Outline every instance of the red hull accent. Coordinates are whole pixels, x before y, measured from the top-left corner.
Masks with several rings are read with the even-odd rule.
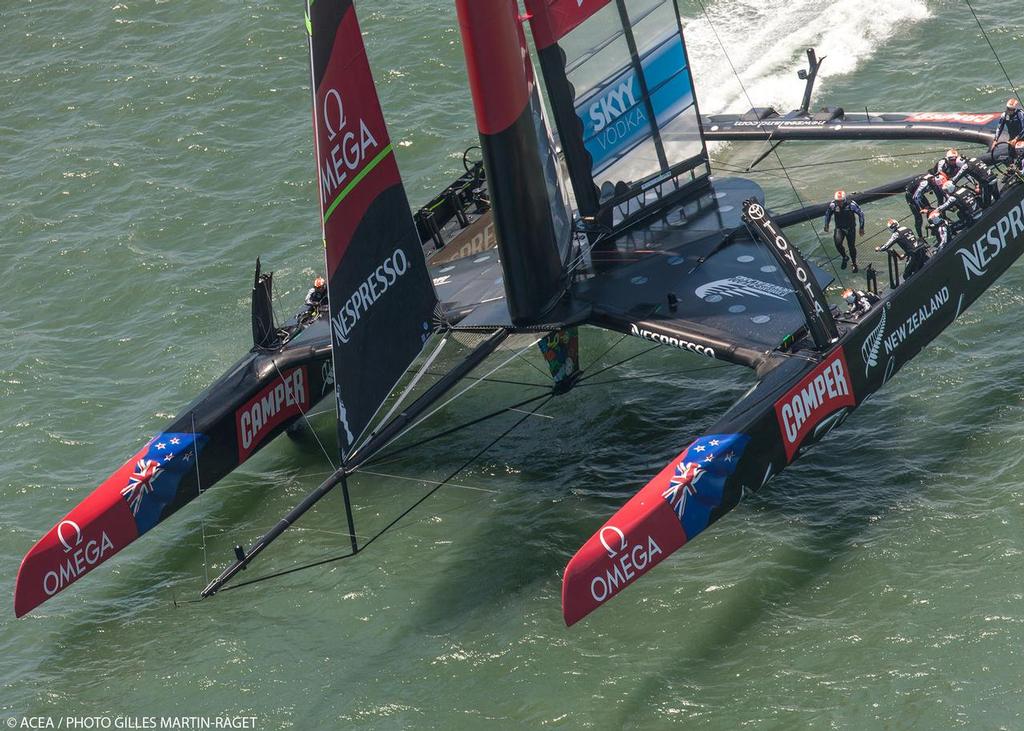
[[[387,189],[402,183],[373,79],[355,12],[350,6],[338,28],[331,62],[316,91],[314,119],[320,174],[320,188],[327,252],[328,275],[331,279],[344,259],[355,234],[372,203]]]
[[[24,557],[18,572],[15,589],[15,615],[20,617],[66,588],[128,545],[138,537],[135,519],[121,491],[127,484],[137,462],[147,452],[144,448],[129,460],[43,536]]]
[[[562,604],[565,622],[569,627],[599,607],[686,543],[687,537],[672,507],[663,496],[664,489],[682,455],[656,476],[591,537],[568,563],[563,577]]]

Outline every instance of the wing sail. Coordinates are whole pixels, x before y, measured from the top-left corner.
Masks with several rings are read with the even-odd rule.
[[[577,0],[525,0],[532,18],[531,26],[581,215],[594,215],[607,201],[641,193],[655,179],[662,195],[708,176],[708,161],[681,24],[675,0],[644,2],[620,0],[580,4]]]
[[[437,302],[373,80],[352,0],[320,0],[307,6],[314,99],[314,131],[327,269],[340,453],[344,459],[411,362],[419,355],[431,330],[431,320]]]

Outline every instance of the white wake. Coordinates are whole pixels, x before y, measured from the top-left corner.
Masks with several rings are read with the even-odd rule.
[[[880,46],[910,24],[931,16],[924,0],[703,0],[709,16],[752,101],[754,106],[773,106],[783,112],[799,107],[804,85],[796,78],[796,71],[806,66],[805,48],[814,47],[819,56],[828,56],[819,73],[818,80],[851,72]],[[727,61],[721,46],[697,3],[688,3],[690,17],[683,19],[689,58],[694,72],[697,95],[702,113],[744,112],[751,107]]]

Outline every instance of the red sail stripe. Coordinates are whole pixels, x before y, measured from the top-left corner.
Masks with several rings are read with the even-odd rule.
[[[525,0],[527,11],[532,17],[531,24],[538,49],[546,48],[559,40],[608,4],[611,0]]]

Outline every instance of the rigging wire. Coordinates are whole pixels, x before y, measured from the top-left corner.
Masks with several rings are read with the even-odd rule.
[[[390,463],[401,456],[404,452],[450,435],[497,417],[511,410],[520,408],[542,399],[550,395],[550,386],[543,393],[524,399],[510,406],[502,408],[458,425],[430,435],[391,451],[368,459],[363,466],[379,466]],[[357,473],[362,471],[362,465],[353,472]]]
[[[1002,71],[1012,91],[1013,95],[1017,98],[1018,102],[1024,104],[1024,100],[1022,100],[1016,87],[1010,77],[987,33],[972,5],[970,0],[964,0],[969,9],[991,50],[994,57]]]
[[[708,366],[697,368],[668,371],[650,374],[635,374],[630,377],[638,380],[675,376],[686,376],[694,373],[729,368],[731,364],[723,363],[723,364]],[[611,379],[600,381],[589,381],[585,383],[578,383],[574,388],[585,386],[594,386],[609,385],[621,383],[621,379]]]
[[[195,413],[193,409],[190,415],[191,419],[192,443],[192,447],[195,453],[195,466],[197,487],[198,493],[197,497],[201,496],[203,492],[199,462],[199,451],[195,423]],[[207,584],[209,583],[209,567],[207,551],[207,537],[205,527],[205,515],[201,514],[200,520],[201,524],[204,578]]]
[[[309,430],[312,434],[314,438],[332,469],[336,471],[338,467],[334,462],[329,453],[317,434],[310,421],[306,412],[302,409],[301,405],[296,405]],[[276,359],[271,360],[280,379],[284,382],[284,377],[277,363]]]
[[[442,337],[440,342],[435,349],[428,357],[425,363],[419,368],[402,393],[394,403],[390,409],[378,423],[378,428],[388,422],[409,394],[415,387],[437,358],[448,341],[448,337]],[[367,441],[372,438],[379,431],[376,429],[367,437]]]
[[[599,356],[592,361],[596,364],[604,358],[615,348],[625,340],[629,335],[624,334],[604,351]],[[603,371],[598,371],[597,373],[591,374],[582,379],[581,382],[587,380],[591,377]]]
[[[609,370],[620,366],[636,358],[646,354],[660,347],[660,345],[654,345],[649,348],[629,356],[617,362],[603,368],[591,374],[586,378],[576,385],[581,385],[588,380]]]
[[[864,157],[839,160],[830,160],[812,163],[792,164],[788,166],[789,170],[830,165],[847,164],[862,162],[882,161],[888,158],[923,156],[930,155],[940,155],[946,152],[946,148],[933,150],[926,150],[914,152],[884,154],[880,154]],[[736,164],[722,161],[711,160],[713,164],[717,166],[722,165],[736,168],[735,172],[742,172]],[[766,173],[780,170],[783,168],[756,168],[748,173]],[[984,146],[979,146],[977,150],[985,150]],[[961,149],[968,149],[967,146],[961,146]]]
[[[460,473],[512,432],[534,413],[543,408],[555,396],[548,394],[547,399],[530,412],[525,413],[508,428],[454,470],[443,480],[439,482],[422,496],[361,545],[359,553],[363,551],[421,505]],[[356,552],[346,553],[295,566],[222,588],[220,592],[229,591],[341,560],[355,556]]]
[[[750,107],[754,108],[753,102],[735,67],[727,50],[715,27],[705,6],[703,0],[698,0],[704,16],[721,48],[726,59],[745,96]],[[845,288],[845,284],[833,259],[829,256],[824,244],[818,232],[817,227],[812,225],[812,229],[820,247],[841,285]],[[788,181],[793,192],[801,206],[805,205],[802,200],[777,148],[772,150],[780,167]]]
[[[445,401],[402,431],[395,439],[395,441],[405,434],[414,429],[445,407],[461,397],[470,390],[478,385],[482,381],[476,381]],[[503,361],[485,374],[485,377],[489,377],[512,361],[519,357],[520,353],[529,350],[541,340],[543,336],[533,340],[525,347],[515,352],[507,359]]]
[[[471,500],[441,514],[457,512],[500,491],[474,486],[452,483],[453,479],[532,416],[540,416],[540,411],[556,396],[548,391],[471,421],[425,438],[386,455],[382,455],[383,459],[399,456],[403,452],[433,440],[480,423],[501,414],[514,411],[522,415],[512,425],[441,480],[436,481],[422,478],[391,474],[363,468],[368,466],[382,464],[378,458],[372,458],[363,466],[353,471],[384,478],[390,478],[433,484],[432,488],[377,532],[365,540],[358,552],[349,552],[301,564],[222,588],[221,592],[237,589],[350,558],[365,550],[369,545],[388,532],[402,529],[396,525],[409,515],[443,487],[454,487],[486,493],[475,500]],[[601,381],[591,382],[590,379],[648,353],[661,346],[654,345],[598,370],[581,379],[576,385],[603,385],[612,381]],[[681,374],[724,368],[725,364],[673,372]],[[305,527],[305,530],[317,531],[332,535],[351,537],[348,533]],[[605,356],[628,336],[624,334],[602,353],[601,358]],[[180,601],[175,598],[174,605],[197,603],[202,599]],[[529,411],[519,408],[539,401],[543,401]],[[420,523],[422,520],[405,523],[405,528]]]
[[[494,383],[524,387],[550,389],[550,382],[546,383],[542,383],[494,378],[467,376],[462,377],[465,380],[482,381],[490,383]],[[430,371],[426,375],[432,376],[440,378],[447,374]],[[548,374],[544,374],[546,378],[549,378]]]

